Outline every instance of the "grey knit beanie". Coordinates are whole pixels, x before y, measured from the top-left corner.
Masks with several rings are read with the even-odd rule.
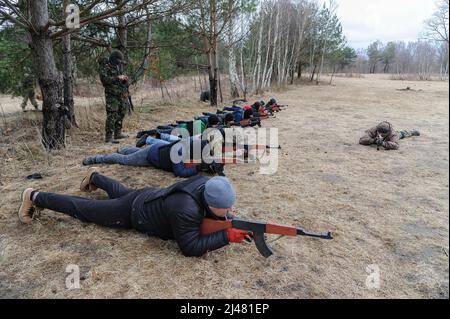
[[[204,195],[206,203],[210,206],[216,208],[231,208],[235,204],[236,198],[236,193],[234,188],[228,179],[229,178],[219,176],[218,177],[214,177],[208,180],[205,185]]]

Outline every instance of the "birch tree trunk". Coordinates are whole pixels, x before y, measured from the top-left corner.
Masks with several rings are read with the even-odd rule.
[[[263,26],[264,28],[263,21],[263,16],[261,12],[259,34],[257,47],[256,56],[257,56],[254,70],[253,75],[253,81],[254,91],[257,95],[259,92],[260,84],[261,68],[261,62],[262,48],[262,44]]]
[[[64,66],[64,105],[68,108],[69,112],[68,118],[66,122],[68,123],[67,128],[70,128],[71,125],[78,127],[76,122],[74,109],[73,88],[73,62],[71,50],[71,43],[70,34],[65,36],[64,36],[62,40],[63,44]],[[65,12],[65,8],[70,4],[70,0],[64,0],[63,5],[63,16],[68,16]]]
[[[286,35],[286,40],[284,46],[285,46],[285,50],[283,60],[281,66],[281,73],[279,77],[280,81],[279,80],[279,85],[282,85],[285,81],[286,75],[288,71],[288,61],[289,43],[289,38],[290,32],[289,28],[287,28]]]
[[[210,32],[209,39],[210,43],[209,58],[208,72],[209,76],[210,90],[210,102],[211,106],[217,106],[217,96],[218,74],[217,45],[217,5],[216,0],[210,0]]]
[[[277,53],[276,57],[277,61],[277,82],[279,86],[281,71],[281,63],[282,55],[281,55],[283,40],[283,28],[280,28],[278,24],[276,24],[276,34],[279,36],[277,37],[278,43],[276,53]],[[277,19],[278,20],[280,15],[282,14],[281,8],[281,4],[278,8],[278,12]],[[270,82],[268,82],[266,87],[270,87]]]
[[[240,82],[240,86],[243,93],[243,98],[246,99],[247,97],[247,83],[245,71],[244,58],[244,41],[240,41],[240,77],[241,75]],[[244,34],[244,23],[241,21],[241,34]],[[243,20],[244,16],[242,14],[241,20],[242,20]]]
[[[268,87],[270,85],[271,77],[272,79],[273,68],[275,61],[275,56],[277,49],[276,50],[278,43],[279,23],[279,18],[280,10],[276,7],[277,12],[276,16],[275,27],[273,45],[272,55],[269,69],[265,78],[263,84],[262,88],[264,89]]]
[[[234,99],[239,97],[239,92],[238,88],[239,82],[239,78],[237,73],[236,62],[234,39],[233,35],[234,27],[233,18],[230,18],[228,30],[228,40],[229,44],[228,53],[229,74],[230,90],[231,95]]]
[[[266,78],[267,72],[268,63],[269,59],[269,55],[271,46],[269,45],[267,45],[264,66],[262,73],[262,79],[260,89],[262,89],[264,85],[264,79]],[[273,10],[270,15],[269,20],[267,43],[269,44],[271,39],[272,28]],[[276,48],[272,48],[273,51]]]

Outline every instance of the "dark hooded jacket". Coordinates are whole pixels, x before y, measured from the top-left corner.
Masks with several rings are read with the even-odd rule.
[[[202,235],[200,231],[200,226],[204,217],[218,219],[209,209],[204,199],[204,187],[209,178],[202,176],[196,176],[186,180],[175,184],[167,188],[148,188],[142,191],[142,194],[138,195],[133,204],[132,221],[134,228],[149,235],[159,237],[166,240],[171,239],[175,239],[184,256],[200,256],[209,251],[221,248],[229,243],[226,231],[219,232],[208,235]]]

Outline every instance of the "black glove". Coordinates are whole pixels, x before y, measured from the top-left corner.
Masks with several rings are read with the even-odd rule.
[[[208,171],[209,169],[209,164],[202,162],[202,163],[198,165],[198,166],[201,172],[202,171]]]
[[[383,146],[384,148],[385,142],[383,139],[377,139],[376,142],[377,146]]]
[[[210,164],[210,171],[214,174],[216,174],[220,176],[225,176],[224,171],[224,165],[222,164],[217,163],[213,162],[215,163]]]

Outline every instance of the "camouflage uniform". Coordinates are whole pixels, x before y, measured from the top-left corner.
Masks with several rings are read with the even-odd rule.
[[[35,79],[33,75],[26,72],[24,80],[22,84],[22,94],[23,100],[21,106],[21,107],[24,112],[28,101],[28,99],[37,111],[38,108],[38,102],[36,101],[35,94],[34,85],[35,87]]]
[[[416,136],[420,136],[420,132],[416,131],[418,130],[405,131],[407,130],[403,130],[399,132],[399,139],[402,139],[411,137]]]
[[[362,145],[368,145],[377,144],[379,149],[380,146],[387,150],[399,150],[399,140],[402,139],[414,136],[420,136],[420,132],[417,130],[413,130],[409,131],[405,130],[399,132],[395,131],[391,124],[388,122],[382,122],[377,126],[373,127],[366,131],[366,134],[362,137],[360,139],[359,143]]]
[[[118,77],[123,74],[120,70],[121,67],[111,64],[107,58],[103,58],[100,62],[99,71],[100,78],[105,90],[106,108],[107,115],[105,127],[106,139],[114,134],[116,137],[121,134],[123,120],[128,108],[128,102],[127,89],[121,82]]]

